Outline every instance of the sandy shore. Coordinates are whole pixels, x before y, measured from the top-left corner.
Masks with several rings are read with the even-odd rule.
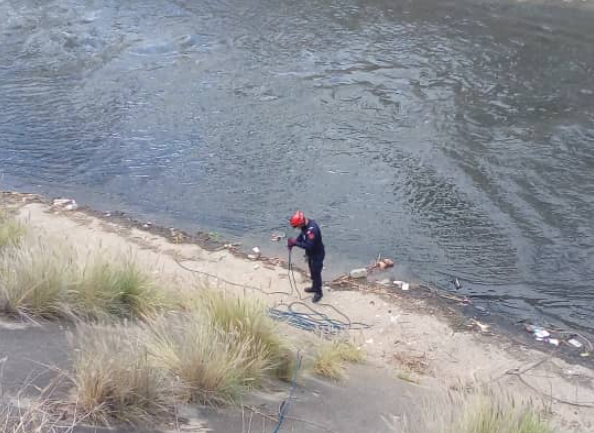
[[[341,290],[336,287],[329,290],[317,310],[344,321],[337,309],[352,321],[369,324],[369,329],[353,330],[352,335],[368,354],[370,364],[375,366],[378,377],[386,376],[414,382],[419,389],[429,392],[479,388],[484,385],[503,388],[513,394],[533,401],[539,408],[550,412],[554,423],[567,431],[594,432],[594,371],[585,365],[574,365],[552,353],[525,346],[507,336],[494,334],[477,326],[466,327],[452,326],[456,322],[447,312],[419,298],[378,293],[375,288],[363,286],[356,290]],[[258,298],[270,305],[302,301],[291,289],[287,271],[281,260],[265,259],[255,261],[227,248],[217,248],[217,243],[204,236],[191,237],[173,229],[158,228],[131,221],[120,215],[102,215],[87,209],[67,210],[64,205],[54,205],[38,196],[3,192],[2,203],[17,210],[19,218],[50,235],[66,239],[82,251],[91,248],[117,254],[123,253],[131,255],[142,265],[152,270],[158,280],[170,282],[173,287],[196,287],[197,281],[210,283],[230,291],[239,291]],[[297,279],[300,289],[305,287],[307,278],[300,274]],[[459,317],[460,324],[474,323]],[[312,305],[311,300],[305,299],[304,304]],[[304,265],[300,256],[297,265]],[[298,303],[295,308],[307,308]]]

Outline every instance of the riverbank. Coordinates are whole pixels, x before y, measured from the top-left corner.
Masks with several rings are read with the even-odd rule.
[[[322,304],[314,308],[336,320],[362,323],[370,326],[350,331],[351,336],[368,355],[368,364],[373,367],[372,376],[379,380],[385,377],[402,382],[424,394],[456,392],[487,387],[497,387],[532,402],[538,410],[546,411],[563,430],[585,432],[594,429],[594,372],[589,368],[563,360],[554,352],[545,352],[523,345],[508,336],[495,333],[481,321],[470,319],[421,296],[397,295],[377,286],[336,284],[327,292]],[[79,246],[100,248],[114,255],[129,254],[140,264],[150,269],[161,279],[173,282],[178,286],[193,287],[197,280],[211,284],[232,293],[245,294],[273,306],[304,302],[294,306],[306,312],[311,303],[292,290],[285,263],[282,259],[260,257],[253,261],[235,248],[205,234],[189,235],[175,229],[158,227],[137,221],[120,214],[102,214],[89,209],[77,208],[67,201],[52,202],[36,195],[2,193],[2,204],[11,208],[21,220],[52,237],[62,237]],[[299,274],[297,281],[299,291],[305,287],[306,279]],[[303,338],[305,333],[295,330],[296,338]],[[385,395],[376,395],[379,402]],[[395,407],[393,416],[400,412]]]

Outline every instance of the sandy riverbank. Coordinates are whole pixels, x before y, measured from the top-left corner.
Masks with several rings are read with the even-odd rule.
[[[369,324],[369,329],[352,331],[353,336],[369,355],[369,364],[374,366],[378,379],[388,377],[415,382],[420,391],[433,392],[477,388],[484,385],[501,387],[512,393],[533,401],[538,408],[551,412],[554,423],[569,431],[594,431],[594,372],[585,366],[573,365],[555,355],[523,346],[505,336],[479,332],[477,326],[462,332],[444,312],[420,299],[382,295],[362,286],[360,290],[329,290],[317,310],[344,321],[334,308],[347,315],[351,321]],[[226,290],[243,292],[272,305],[301,301],[296,294],[292,295],[286,268],[280,260],[249,260],[241,254],[217,247],[217,243],[204,236],[191,237],[175,230],[142,225],[117,215],[102,216],[90,210],[68,210],[61,206],[54,206],[40,197],[32,195],[3,193],[2,203],[16,210],[19,217],[35,228],[53,236],[65,238],[79,249],[99,248],[115,254],[128,254],[163,280],[174,282],[176,286],[193,286],[199,278]],[[306,278],[299,276],[297,280],[301,289],[305,288]],[[258,287],[259,292],[245,286]]]

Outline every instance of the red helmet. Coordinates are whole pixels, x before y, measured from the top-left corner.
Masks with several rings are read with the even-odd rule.
[[[291,217],[290,222],[291,226],[295,228],[301,227],[305,225],[306,219],[304,214],[302,211],[298,211]]]

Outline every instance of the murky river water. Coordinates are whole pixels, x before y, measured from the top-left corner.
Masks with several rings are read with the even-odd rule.
[[[73,197],[99,208],[125,210],[163,224],[216,231],[260,243],[298,207],[311,212],[324,227],[334,273],[354,263],[365,264],[381,253],[398,259],[401,269],[447,285],[449,273],[465,279],[464,291],[486,300],[500,300],[497,307],[515,316],[544,315],[549,320],[582,330],[594,327],[594,14],[575,7],[432,0],[336,0],[296,2],[285,0],[72,1],[0,0],[0,169],[5,187]]]

